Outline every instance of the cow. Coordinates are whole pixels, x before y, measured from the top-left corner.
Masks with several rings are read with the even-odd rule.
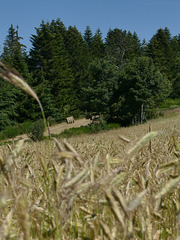
[[[68,117],[66,119],[67,124],[75,123],[74,122],[74,117],[72,116]]]

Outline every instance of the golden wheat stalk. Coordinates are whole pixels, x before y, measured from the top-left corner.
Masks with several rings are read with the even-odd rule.
[[[20,200],[18,200],[17,205],[17,212],[16,212],[18,219],[19,224],[22,230],[24,236],[23,237],[24,240],[29,240],[31,239],[30,234],[30,219],[29,212],[27,210],[27,201],[26,203],[24,199]]]
[[[124,218],[123,213],[122,215],[119,209],[119,206],[117,202],[111,193],[111,191],[109,190],[104,190],[105,194],[111,208],[113,213],[114,213],[115,216],[122,225],[123,228],[125,228]]]
[[[85,176],[88,176],[86,175],[90,173],[90,171],[86,168],[83,170],[77,175],[66,183],[64,185],[65,189],[66,188],[70,187],[78,182]]]
[[[113,187],[112,189],[115,199],[117,199],[126,217],[129,218],[128,213],[128,209],[126,201],[121,193],[117,188]]]
[[[64,165],[61,165],[58,170],[57,176],[56,179],[56,189],[58,190],[59,187],[61,182],[63,170],[64,170]]]
[[[12,208],[9,213],[7,215],[5,219],[0,227],[0,239],[3,240],[9,239],[9,233],[12,221],[13,212]]]
[[[147,217],[146,220],[146,239],[148,240],[152,240],[152,223],[151,218],[150,211],[148,206],[146,206]]]
[[[155,195],[155,199],[161,198],[163,197],[175,187],[179,184],[180,180],[180,176],[179,176],[174,179],[169,180],[166,184],[160,191],[160,192]]]
[[[138,151],[148,142],[157,135],[157,132],[150,132],[148,133],[137,142],[135,146],[134,146],[130,149],[129,149],[128,153],[129,155],[134,153]]]
[[[143,198],[147,192],[148,190],[147,189],[145,190],[140,193],[131,201],[129,203],[127,207],[127,211],[133,211],[137,206],[138,208],[138,206],[141,202]]]
[[[159,169],[166,168],[174,166],[176,166],[180,165],[180,159],[176,159],[176,160],[168,162],[169,163],[161,164],[159,167]]]
[[[11,152],[7,160],[6,161],[2,161],[1,165],[2,164],[4,165],[3,170],[3,171],[5,175],[6,176],[12,166],[15,162],[15,160],[21,149],[24,143],[24,139],[20,139],[22,140],[19,140],[15,147]]]
[[[114,239],[109,228],[106,224],[101,221],[100,220],[100,224],[105,234],[108,238],[109,240],[113,240]]]
[[[81,164],[83,164],[83,161],[80,156],[72,146],[72,145],[69,144],[66,140],[65,138],[63,142],[67,150],[68,151],[72,152],[70,153],[73,154],[74,158],[78,160],[77,161]]]
[[[119,135],[119,138],[125,142],[130,143],[130,139],[127,138],[121,135]]]

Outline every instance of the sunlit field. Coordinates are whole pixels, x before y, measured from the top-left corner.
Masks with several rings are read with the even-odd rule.
[[[65,139],[54,139],[37,143],[21,140],[15,143],[10,143],[0,147],[0,239],[97,239],[174,239],[180,239],[180,113],[174,113],[163,118],[156,119],[142,125],[108,131],[96,134],[84,135]]]

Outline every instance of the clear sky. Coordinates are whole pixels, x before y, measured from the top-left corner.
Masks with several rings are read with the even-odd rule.
[[[103,34],[103,38],[105,38],[107,33],[110,28],[112,29],[117,28],[133,32],[134,32],[135,30],[141,41],[145,38],[148,42],[159,28],[168,27],[173,37],[174,36],[180,34],[180,0],[0,0],[0,51],[2,53],[3,43],[8,33],[8,29],[12,23],[14,27],[19,26],[19,36],[23,37],[21,43],[25,44],[28,48],[31,48],[30,38],[31,34],[36,34],[35,27],[39,27],[42,20],[49,21],[60,18],[61,20],[67,28],[71,25],[76,27],[82,33],[84,33],[86,26],[91,26],[90,27],[94,34],[98,27]]]

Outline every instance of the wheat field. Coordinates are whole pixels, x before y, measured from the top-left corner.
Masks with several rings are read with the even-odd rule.
[[[180,120],[180,113],[174,113],[165,117],[150,121],[142,125],[118,129],[96,134],[78,136],[67,139],[54,139],[37,143],[23,140],[14,143],[10,143],[0,147],[0,239],[62,239],[66,240],[73,239],[95,240],[106,239],[114,240],[119,239],[180,239]]]

